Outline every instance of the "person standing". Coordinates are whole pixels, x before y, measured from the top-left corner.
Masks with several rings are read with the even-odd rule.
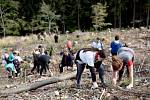
[[[104,48],[104,46],[101,40],[99,40],[101,39],[97,37],[95,42],[94,40],[91,45],[92,48],[96,48],[100,50],[103,50]]]
[[[8,73],[8,78],[12,78],[13,74],[16,73],[16,70],[13,63],[14,59],[13,50],[14,49],[10,48],[10,53],[6,52],[5,53],[5,62],[6,60],[5,68]]]
[[[118,35],[116,35],[115,38],[115,40],[111,42],[110,46],[111,54],[112,56],[117,55],[117,50],[118,52],[119,48],[123,47],[123,45],[120,40]]]
[[[45,50],[44,54],[40,55],[38,59],[38,62],[41,68],[40,69],[40,76],[42,76],[43,72],[44,69],[46,74],[47,70],[50,71],[49,69],[50,57],[49,55],[48,57],[48,52],[46,51]],[[51,72],[51,74],[52,74],[52,73]]]
[[[34,70],[37,69],[37,73],[39,73],[39,69],[40,67],[38,61],[39,55],[40,57],[40,53],[39,49],[35,49],[34,51],[33,49],[33,68],[31,69],[31,73],[34,73]]]
[[[57,34],[55,34],[54,37],[55,43],[58,43],[58,38],[59,38]]]
[[[23,61],[23,59],[18,55],[20,54],[19,51],[15,51],[13,52],[14,56],[14,61],[13,61],[16,71],[17,71],[16,76],[17,77],[20,72],[21,74],[20,65]]]

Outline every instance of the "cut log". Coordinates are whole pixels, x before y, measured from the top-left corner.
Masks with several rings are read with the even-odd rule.
[[[61,75],[56,77],[56,76],[51,77],[47,79],[41,81],[37,81],[33,83],[28,83],[19,85],[16,87],[14,87],[3,90],[0,91],[0,94],[14,94],[23,92],[33,90],[46,85],[58,82],[69,79],[75,78],[76,74],[76,71],[73,72],[65,74],[61,74]]]

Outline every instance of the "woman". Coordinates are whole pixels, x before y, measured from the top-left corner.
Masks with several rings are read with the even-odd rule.
[[[134,53],[133,49],[127,47],[123,47],[119,49],[117,53],[117,56],[113,56],[112,59],[113,74],[113,80],[112,80],[114,85],[116,85],[117,81],[119,82],[122,78],[125,66],[127,68],[128,76],[128,77],[130,81],[129,86],[128,84],[127,89],[131,89],[133,86],[133,63],[135,54]],[[117,72],[119,72],[119,77],[117,80]]]
[[[96,80],[95,65],[95,63],[101,62],[102,62],[102,61],[105,57],[105,55],[103,51],[104,50],[100,50],[93,48],[84,48],[82,49],[77,52],[75,62],[77,66],[77,76],[76,74],[77,82],[77,88],[80,88],[80,84],[81,76],[83,72],[85,67],[89,68],[89,69],[91,73],[93,85],[92,88],[94,89],[98,87]],[[102,81],[101,79],[102,83],[103,85],[104,83],[103,79]],[[102,63],[98,63],[100,64]],[[99,75],[101,75],[100,73]],[[100,65],[99,66],[100,68]]]
[[[11,47],[9,55],[8,52],[5,52],[5,55],[4,55],[6,63],[5,64],[5,68],[8,73],[8,78],[12,78],[13,74],[16,73],[16,70],[13,63],[14,59],[13,50]]]
[[[20,52],[19,51],[15,51],[13,52],[14,56],[14,60],[13,63],[17,72],[16,74],[16,78],[20,72],[21,74],[21,71],[20,64],[23,63],[23,59],[19,56]]]

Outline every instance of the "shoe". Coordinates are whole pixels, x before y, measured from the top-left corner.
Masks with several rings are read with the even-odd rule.
[[[81,89],[81,85],[80,84],[76,84],[76,88],[79,89]]]
[[[133,84],[130,84],[125,88],[130,89],[133,87]]]
[[[97,82],[93,82],[93,84],[91,88],[91,89],[95,89],[99,87],[98,86]]]

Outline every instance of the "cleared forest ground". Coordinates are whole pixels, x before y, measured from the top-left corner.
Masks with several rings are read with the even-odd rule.
[[[5,47],[2,45],[14,46],[21,51],[21,56],[23,57],[26,55],[28,58],[30,63],[31,63],[32,57],[32,49],[36,47],[39,43],[43,43],[43,45],[47,48],[51,46],[55,47],[54,48],[53,60],[51,64],[50,63],[50,67],[55,76],[61,76],[59,73],[58,66],[62,57],[59,54],[67,40],[69,38],[73,41],[78,41],[78,45],[77,43],[74,48],[77,50],[80,48],[85,47],[90,47],[90,42],[97,37],[103,38],[105,39],[104,44],[107,56],[107,57],[104,62],[105,68],[105,74],[106,82],[108,83],[108,87],[105,89],[102,88],[100,82],[98,75],[97,76],[97,77],[99,88],[94,90],[91,89],[91,79],[89,78],[87,73],[86,73],[82,76],[82,80],[81,84],[83,88],[81,89],[76,89],[75,84],[75,79],[64,80],[60,82],[58,82],[41,87],[35,90],[23,92],[24,93],[12,94],[8,94],[10,95],[0,93],[0,99],[3,100],[72,100],[101,100],[99,99],[106,100],[150,100],[150,63],[149,59],[150,55],[150,30],[146,29],[132,29],[128,30],[117,30],[105,31],[97,34],[90,32],[85,32],[80,34],[79,38],[76,37],[77,34],[67,35],[60,35],[59,37],[60,39],[58,44],[54,43],[53,35],[49,36],[46,37],[45,41],[38,41],[34,35],[33,36],[25,37],[19,38],[21,37],[16,37],[15,41],[12,42],[14,43],[5,43],[1,44],[1,48],[2,46]],[[133,48],[136,54],[135,60],[134,75],[134,86],[131,90],[127,90],[124,88],[118,87],[116,88],[112,86],[111,81],[111,67],[110,69],[111,58],[109,52],[109,46],[110,42],[114,39],[115,34],[120,34],[121,38],[121,40],[129,45],[129,47]],[[26,68],[27,73],[26,77],[21,77],[17,78],[14,80],[8,80],[3,70],[1,71],[0,84],[0,90],[3,91],[10,88],[17,89],[17,86],[23,83],[28,84],[33,83],[36,81],[44,80],[49,78],[47,74],[45,77],[43,77],[39,78],[37,74],[33,75],[28,75],[32,65],[28,63],[27,65],[26,63],[27,69]],[[126,79],[126,73],[121,83],[123,83],[123,86],[127,84],[128,83]],[[72,72],[71,70],[65,70],[65,74]],[[8,40],[4,40],[2,41],[6,41]]]

